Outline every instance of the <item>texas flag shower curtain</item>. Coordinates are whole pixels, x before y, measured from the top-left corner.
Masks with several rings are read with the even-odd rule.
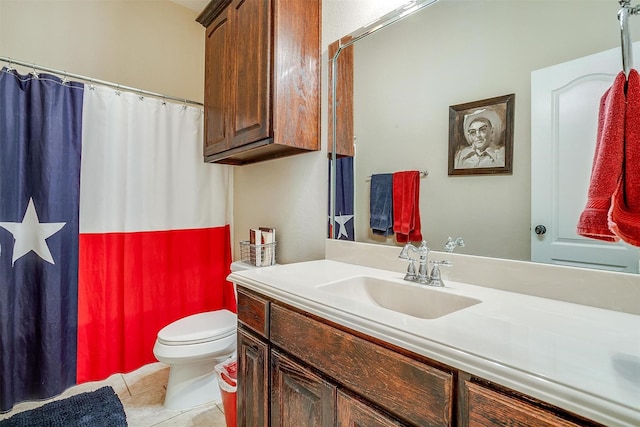
[[[75,383],[103,379],[115,373],[130,371],[155,360],[152,351],[157,332],[166,325],[189,314],[221,308],[236,310],[232,285],[226,280],[232,255],[229,234],[231,169],[227,166],[204,164],[201,153],[202,113],[200,109],[97,86],[68,83],[50,75],[26,76],[5,69],[0,74],[0,411],[9,410],[16,402],[52,397]]]

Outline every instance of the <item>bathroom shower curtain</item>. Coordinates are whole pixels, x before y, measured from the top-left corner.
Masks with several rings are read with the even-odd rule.
[[[2,71],[0,83],[0,411],[7,411],[18,401],[49,398],[76,383],[103,379],[117,372],[128,372],[155,360],[152,351],[157,332],[168,323],[190,314],[219,308],[236,309],[232,285],[226,280],[231,260],[229,229],[231,169],[227,166],[204,164],[201,152],[202,110],[102,87],[65,83],[53,76],[30,77]]]
[[[3,69],[0,73],[0,411],[10,410],[16,401],[48,397],[59,393],[76,381],[76,345],[79,200],[83,85],[72,83],[63,86],[55,76],[42,75],[37,80]]]
[[[205,164],[202,157],[203,113],[201,109],[139,96],[103,87],[85,90],[83,116],[83,147],[81,175],[78,340],[78,382],[102,379],[116,372],[128,372],[155,360],[152,351],[157,332],[169,323],[189,314],[223,308],[235,311],[235,299],[232,285],[226,281],[231,261],[229,195],[231,170],[229,166]]]

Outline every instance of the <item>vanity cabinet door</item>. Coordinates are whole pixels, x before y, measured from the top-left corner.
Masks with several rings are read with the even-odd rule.
[[[513,427],[568,427],[587,426],[591,427],[600,425],[586,420],[573,422],[558,415],[517,398],[508,396],[476,383],[464,381],[464,390],[466,401],[463,417],[468,427],[501,427],[507,425]],[[566,413],[567,417],[572,416]]]
[[[237,425],[242,426],[250,426],[255,427],[268,426],[269,371],[268,373],[269,345],[249,332],[239,327],[237,349],[239,369],[238,373],[237,402]]]
[[[343,390],[339,390],[337,397],[337,427],[344,427],[364,426],[369,427],[400,427],[405,425],[394,420],[372,407],[366,404],[357,398],[349,394]]]
[[[336,386],[326,380],[306,367],[295,362],[283,354],[272,350],[271,361],[272,388],[271,403],[271,427],[297,427],[304,426],[327,427],[334,426],[336,407]]]

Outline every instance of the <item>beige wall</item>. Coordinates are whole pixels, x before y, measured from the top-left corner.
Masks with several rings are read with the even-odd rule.
[[[0,55],[52,68],[146,90],[201,102],[203,98],[204,54],[203,27],[194,20],[198,13],[166,0],[141,1],[131,0],[0,0]]]

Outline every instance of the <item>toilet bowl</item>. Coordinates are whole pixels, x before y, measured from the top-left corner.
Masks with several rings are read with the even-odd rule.
[[[183,410],[211,402],[222,402],[214,366],[235,355],[237,343],[237,315],[225,309],[192,315],[178,320],[159,330],[153,350],[154,355],[158,361],[168,364],[170,368],[164,405],[167,409]],[[233,262],[230,271],[237,271],[257,267],[241,262]]]
[[[153,350],[154,355],[158,361],[170,365],[169,376],[164,403],[164,407],[168,409],[181,410],[187,409],[213,401],[221,401],[221,396],[215,373],[214,366],[234,355],[236,349],[237,331],[237,316],[227,309],[214,311],[195,314],[176,321],[161,329],[157,337]]]

